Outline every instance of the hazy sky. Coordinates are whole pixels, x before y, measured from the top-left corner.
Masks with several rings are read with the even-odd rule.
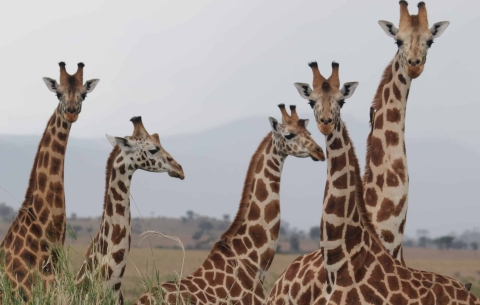
[[[311,72],[306,63],[317,59],[322,72],[329,76],[331,60],[341,63],[341,82],[359,81],[360,85],[345,111],[363,121],[368,119],[368,109],[384,67],[394,56],[396,49],[393,39],[387,36],[376,22],[381,19],[399,23],[399,1],[372,0],[300,1],[152,1],[128,2],[95,0],[75,3],[62,1],[28,2],[11,1],[0,13],[0,25],[3,30],[0,45],[0,83],[3,89],[0,116],[0,133],[40,134],[58,100],[45,86],[40,77],[46,76],[59,79],[58,61],[66,61],[68,72],[75,73],[77,61],[86,63],[85,79],[100,78],[101,82],[85,102],[79,121],[73,126],[72,137],[97,137],[107,133],[127,134],[131,129],[123,123],[134,115],[141,115],[164,135],[200,130],[233,120],[254,115],[272,116],[272,106],[281,103],[295,103],[308,107],[293,86],[294,81],[311,82]],[[478,48],[478,39],[480,0],[437,0],[427,2],[430,24],[448,19],[452,24],[435,43],[429,53],[425,71],[421,77],[413,82],[408,108],[407,125],[408,137],[431,135],[460,138],[474,146],[480,146],[478,140],[480,103],[475,93],[480,80]],[[416,2],[410,2],[410,13],[417,13]]]
[[[0,86],[3,90],[0,105],[0,134],[41,134],[49,117],[58,103],[55,95],[47,89],[41,78],[45,76],[59,79],[58,61],[66,61],[69,73],[75,73],[77,62],[85,62],[84,79],[101,78],[100,83],[85,101],[79,119],[72,128],[71,137],[100,138],[105,134],[124,135],[131,133],[131,126],[125,123],[133,116],[142,115],[149,127],[163,136],[195,132],[247,117],[278,116],[276,105],[280,103],[297,104],[304,109],[310,109],[293,86],[293,82],[312,82],[312,74],[307,62],[316,60],[326,77],[330,74],[330,64],[334,59],[340,63],[341,82],[359,81],[360,85],[341,113],[367,124],[369,108],[383,70],[396,52],[394,40],[386,35],[377,23],[381,18],[398,24],[399,9],[398,0],[274,1],[261,0],[249,1],[95,1],[76,2],[56,1],[8,2],[0,12],[0,26],[3,30],[0,42]],[[437,137],[448,146],[453,138],[480,152],[479,122],[480,102],[476,94],[480,81],[480,67],[478,33],[480,26],[480,0],[436,0],[426,2],[430,23],[447,20],[452,23],[430,49],[424,73],[412,83],[407,114],[407,139]],[[410,2],[411,14],[417,13],[416,2]],[[258,135],[251,135],[254,142],[266,132],[262,129]],[[365,138],[354,139],[358,146],[365,144]],[[455,154],[445,161],[454,165]],[[310,125],[311,132],[315,132],[315,125]]]

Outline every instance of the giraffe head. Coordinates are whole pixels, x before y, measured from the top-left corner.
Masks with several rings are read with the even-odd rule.
[[[51,78],[45,77],[43,79],[49,90],[55,93],[59,101],[59,108],[60,112],[64,117],[64,119],[72,123],[76,121],[81,110],[82,104],[88,93],[92,92],[98,83],[100,79],[94,79],[87,81],[83,84],[83,73],[84,63],[78,63],[78,67],[76,73],[73,75],[68,74],[65,67],[67,65],[63,62],[59,62],[60,70],[60,84],[58,84],[56,80]]]
[[[183,179],[185,178],[182,166],[174,160],[170,154],[162,147],[158,134],[149,134],[144,127],[140,116],[131,118],[131,120],[134,126],[134,130],[132,136],[121,137],[107,136],[110,142],[115,148],[116,144],[122,150],[123,158],[119,158],[125,163],[125,168],[132,170],[140,169],[152,172],[167,172],[171,177]]]
[[[324,153],[321,147],[315,142],[310,133],[306,128],[309,121],[308,119],[299,119],[295,105],[290,105],[291,115],[288,114],[283,103],[279,105],[282,115],[282,123],[280,123],[274,118],[270,117],[269,119],[271,124],[274,144],[278,152],[286,156],[290,155],[301,158],[311,157],[315,161],[324,161],[325,159]]]
[[[309,101],[310,106],[314,109],[314,113],[318,128],[324,135],[328,135],[332,132],[336,125],[340,120],[340,110],[345,102],[345,100],[352,96],[359,82],[353,82],[345,83],[341,90],[340,88],[339,71],[339,64],[335,62],[332,62],[332,74],[327,80],[322,76],[316,62],[309,63],[313,73],[313,91],[308,83],[296,83],[294,84],[301,96]]]
[[[418,15],[410,15],[408,9],[408,3],[402,0],[400,3],[400,21],[398,30],[391,22],[380,20],[379,24],[389,36],[394,38],[398,47],[399,56],[401,65],[410,78],[414,79],[422,74],[426,60],[428,49],[432,46],[434,39],[439,37],[449,25],[448,21],[437,22],[430,29],[428,26],[428,17],[425,3],[421,1],[418,5]]]

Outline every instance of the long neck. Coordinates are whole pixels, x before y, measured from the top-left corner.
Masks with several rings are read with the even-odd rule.
[[[38,147],[25,198],[17,216],[9,229],[1,246],[5,252],[5,257],[7,266],[6,274],[29,292],[31,283],[26,277],[30,278],[35,270],[41,273],[44,279],[48,278],[47,284],[53,280],[53,268],[58,260],[54,247],[64,245],[66,221],[64,186],[64,159],[71,123],[64,120],[62,115],[57,108],[48,123]],[[38,244],[53,245],[39,248]],[[19,255],[19,253],[28,253],[28,255]]]
[[[229,245],[236,258],[248,260],[260,270],[265,271],[269,268],[275,253],[280,227],[280,181],[282,169],[286,156],[279,153],[275,145],[272,134],[270,132],[263,140],[256,151],[251,160],[245,181],[241,200],[239,210],[232,224],[227,231],[223,234],[221,243]]]
[[[131,242],[131,226],[130,203],[129,199],[131,180],[135,168],[126,164],[130,157],[123,152],[118,146],[115,146],[107,161],[105,183],[106,181],[104,200],[103,213],[99,230],[96,235],[93,242],[87,251],[86,258],[77,274],[76,281],[79,282],[86,280],[85,276],[87,270],[95,272],[100,270],[109,286],[113,288],[118,293],[124,273]]]
[[[327,284],[330,288],[336,281],[340,274],[348,272],[347,267],[353,256],[358,255],[358,251],[364,246],[364,232],[369,230],[375,234],[364,209],[362,195],[363,191],[358,162],[352,142],[341,119],[332,133],[326,137],[326,142],[328,169],[321,225],[321,247],[327,279]]]
[[[403,262],[403,256],[401,246],[403,240],[407,209],[409,180],[405,144],[405,120],[407,101],[411,83],[411,78],[405,73],[398,54],[385,70],[372,106],[376,111],[372,125],[372,131],[367,140],[367,153],[365,174],[363,179],[365,192],[364,197],[376,231],[386,249],[396,258]]]
[[[115,263],[109,263],[113,271],[112,277],[118,277],[125,265],[127,256],[130,249],[131,237],[131,230],[130,199],[129,201],[130,191],[131,179],[135,169],[125,163],[129,157],[116,146],[112,152],[107,163],[106,182],[107,182],[105,191],[103,215],[99,233],[102,236],[98,239],[98,243],[101,249],[98,254],[102,255],[113,256]]]
[[[66,213],[65,206],[64,181],[64,165],[66,149],[70,131],[71,123],[65,120],[57,108],[51,117],[44,132],[38,148],[24,201],[20,210],[18,218],[23,218],[21,214],[26,213],[40,220],[45,227],[46,232],[50,240],[63,243],[65,236],[65,217]]]

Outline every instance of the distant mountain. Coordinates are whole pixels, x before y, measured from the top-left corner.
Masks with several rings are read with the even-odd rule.
[[[261,140],[270,130],[269,119],[254,117],[234,122],[203,132],[161,138],[162,145],[185,169],[186,179],[182,181],[172,178],[165,174],[156,174],[139,171],[134,176],[132,186],[132,212],[134,216],[153,214],[177,218],[190,209],[201,215],[220,218],[225,214],[235,215],[237,210],[246,170],[252,154]],[[414,236],[417,229],[429,229],[432,235],[446,234],[452,231],[462,231],[479,225],[480,206],[477,189],[480,185],[480,170],[479,153],[453,139],[426,138],[409,140],[407,130],[407,149],[410,173],[410,204],[408,213],[407,234]],[[101,215],[103,202],[105,162],[112,147],[106,138],[90,139],[70,138],[67,151],[65,175],[66,185],[67,214],[75,213],[80,217]],[[281,183],[282,217],[292,226],[305,230],[319,224],[326,171],[325,163],[289,157],[285,165]],[[40,135],[30,136],[0,135],[0,188],[0,200],[17,207],[21,205],[3,190],[6,190],[22,202]],[[368,123],[356,121],[350,117],[345,117],[348,129],[355,143],[357,154],[363,169]],[[323,148],[325,140],[312,121],[309,129],[316,140]]]

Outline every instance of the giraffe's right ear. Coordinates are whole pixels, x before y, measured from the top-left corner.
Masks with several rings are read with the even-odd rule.
[[[107,134],[106,136],[114,148],[117,145],[123,150],[127,152],[130,152],[135,150],[137,144],[135,142],[131,141],[126,138],[119,137],[115,137]]]
[[[279,132],[278,127],[278,122],[275,118],[271,117],[269,117],[270,125],[271,123],[272,131],[273,133],[277,133]]]
[[[294,83],[294,85],[297,89],[301,97],[302,97],[305,99],[309,99],[310,96],[312,92],[312,89],[311,89],[309,84],[305,83]]]
[[[93,91],[100,80],[101,79],[93,79],[85,82],[84,86],[87,92],[87,93],[91,93]]]
[[[44,81],[48,89],[52,92],[56,93],[58,88],[58,84],[56,80],[47,77],[43,77],[43,81]]]
[[[398,32],[398,29],[390,22],[382,20],[378,21],[378,22],[381,27],[386,33],[389,36],[395,38]]]

